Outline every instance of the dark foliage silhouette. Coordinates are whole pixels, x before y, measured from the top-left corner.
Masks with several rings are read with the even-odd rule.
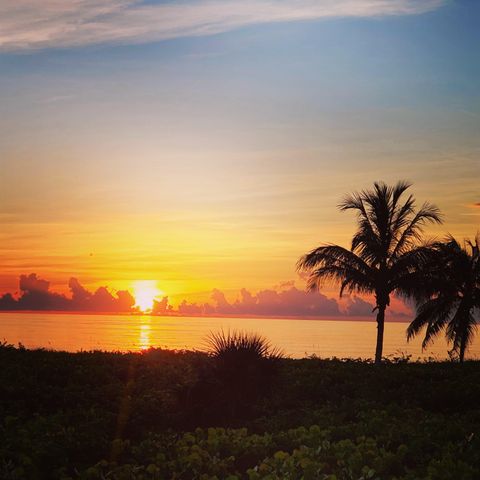
[[[255,333],[241,332],[225,332],[222,330],[218,332],[210,334],[206,341],[209,353],[217,359],[228,363],[232,365],[235,363],[242,363],[246,360],[251,361],[259,361],[269,359],[277,358],[281,356],[281,351],[277,348],[271,346],[267,339],[260,335]]]
[[[454,238],[450,236],[443,242],[437,242],[433,247],[429,265],[426,266],[427,280],[422,289],[418,289],[416,294],[417,308],[416,316],[407,329],[407,338],[411,339],[426,328],[425,335],[422,345],[424,349],[441,331],[445,329],[447,340],[452,344],[454,353],[458,355],[460,362],[464,361],[465,353],[474,336],[480,310],[480,235],[477,235],[473,242],[465,241],[463,246]]]
[[[0,345],[0,412],[0,478],[45,480],[68,479],[139,479],[247,478],[251,479],[284,478],[379,478],[383,480],[450,479],[474,480],[480,478],[480,449],[478,401],[480,394],[480,362],[466,362],[461,375],[451,362],[385,363],[382,369],[374,368],[369,362],[311,359],[280,359],[270,394],[258,397],[235,423],[225,417],[216,400],[221,392],[215,385],[214,358],[203,353],[151,350],[141,353],[83,352],[75,354],[55,351],[18,349]],[[211,375],[211,396],[191,387],[205,382],[205,375]],[[117,433],[120,412],[125,423],[122,438]],[[118,447],[118,458],[111,462],[112,446]],[[305,472],[312,464],[321,474]],[[233,431],[227,428],[233,425],[246,428]],[[126,412],[121,408],[125,401],[130,405]],[[185,402],[185,391],[190,392],[190,400]],[[285,471],[289,465],[297,470]]]
[[[248,408],[258,397],[268,393],[272,385],[278,366],[278,361],[282,356],[281,350],[272,346],[264,337],[255,333],[241,332],[226,332],[222,331],[210,334],[206,341],[208,350],[214,361],[214,375],[221,393],[220,397],[224,400],[229,407],[225,410],[234,419],[238,414],[238,410]]]
[[[375,362],[380,363],[382,358],[385,312],[390,302],[391,293],[409,297],[413,294],[417,285],[422,279],[422,266],[428,259],[429,246],[421,243],[423,227],[428,223],[441,223],[440,212],[436,206],[425,203],[416,211],[414,196],[410,195],[404,199],[405,192],[411,186],[408,182],[402,181],[393,186],[389,186],[382,182],[375,182],[372,190],[366,190],[346,196],[339,206],[340,211],[352,210],[356,211],[358,228],[353,237],[350,250],[336,245],[322,245],[300,258],[297,265],[298,270],[309,272],[308,289],[316,289],[325,281],[333,281],[340,284],[340,297],[345,291],[367,294],[374,294],[377,314],[377,338],[375,356]]]

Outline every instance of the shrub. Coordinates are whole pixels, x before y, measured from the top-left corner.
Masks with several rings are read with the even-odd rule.
[[[269,393],[277,373],[282,353],[278,348],[271,346],[267,339],[255,333],[241,332],[224,332],[223,330],[217,333],[211,333],[207,340],[208,350],[214,361],[214,377],[220,392],[220,396],[226,412],[233,418],[239,416],[259,397]]]
[[[244,361],[256,361],[266,359],[278,359],[282,357],[282,351],[276,347],[272,347],[266,338],[256,333],[240,332],[235,331],[226,333],[222,330],[216,333],[211,333],[207,339],[208,352],[216,358],[225,361],[237,362]]]

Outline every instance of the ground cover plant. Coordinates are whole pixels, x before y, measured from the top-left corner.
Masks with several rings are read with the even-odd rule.
[[[0,478],[71,479],[270,479],[474,479],[480,477],[480,409],[480,363],[475,361],[414,363],[399,359],[379,365],[361,361],[311,358],[299,360],[275,358],[274,376],[269,379],[269,387],[236,399],[235,409],[224,399],[235,400],[225,392],[246,379],[239,374],[226,378],[218,374],[218,358],[198,352],[178,352],[152,350],[139,354],[92,352],[71,353],[21,349],[5,345],[0,350]],[[258,371],[249,369],[254,384]]]

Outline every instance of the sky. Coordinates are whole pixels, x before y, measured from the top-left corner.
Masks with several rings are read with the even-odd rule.
[[[446,223],[427,232],[434,237],[448,232],[460,238],[473,237],[480,225],[480,129],[480,28],[480,2],[445,0],[247,0],[243,2],[208,0],[151,1],[117,0],[3,0],[0,13],[0,292],[18,290],[19,275],[35,273],[49,280],[51,289],[67,294],[69,278],[73,276],[92,291],[106,285],[115,290],[129,290],[139,281],[154,281],[173,303],[205,301],[216,288],[232,300],[244,287],[250,292],[266,291],[293,280],[302,288],[294,266],[299,256],[322,242],[348,245],[356,224],[351,213],[339,213],[336,207],[343,194],[369,187],[376,180],[410,180],[419,203],[428,200],[440,206]]]

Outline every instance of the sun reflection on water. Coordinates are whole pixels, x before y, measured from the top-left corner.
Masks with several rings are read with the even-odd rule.
[[[150,348],[152,346],[150,337],[151,331],[151,327],[150,322],[146,323],[142,323],[140,326],[139,339],[139,346],[141,350],[146,350]]]

